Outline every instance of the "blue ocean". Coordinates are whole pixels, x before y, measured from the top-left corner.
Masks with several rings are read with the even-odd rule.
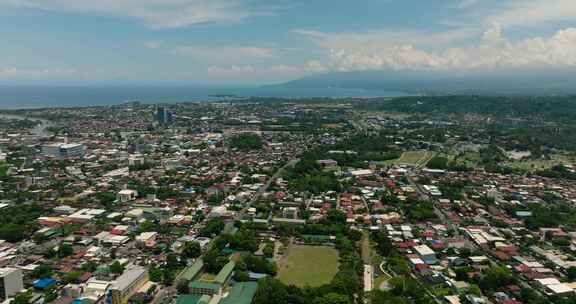
[[[323,97],[338,98],[361,97],[396,97],[409,95],[401,92],[356,89],[334,88],[292,88],[275,86],[257,87],[175,86],[80,86],[69,87],[49,86],[0,86],[0,109],[19,109],[32,108],[102,106],[120,104],[127,101],[139,101],[145,103],[172,103],[196,101],[218,101],[228,96],[247,97],[270,97],[303,98]]]

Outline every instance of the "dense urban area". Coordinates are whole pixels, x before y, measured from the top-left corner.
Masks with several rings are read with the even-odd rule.
[[[145,104],[135,101],[115,106],[1,111],[0,118],[0,297],[3,303],[112,304],[350,304],[499,303],[503,304],[576,303],[576,104],[572,97],[510,97],[442,96],[362,99],[300,99],[236,98],[223,96],[222,101],[169,104]]]

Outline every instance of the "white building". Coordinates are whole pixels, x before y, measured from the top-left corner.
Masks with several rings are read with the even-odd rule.
[[[561,283],[558,279],[554,278],[545,278],[541,279],[536,279],[535,281],[543,288],[545,293],[548,295],[563,295],[572,294],[574,291],[571,287],[564,283]]]
[[[49,144],[42,146],[42,154],[45,156],[59,158],[77,157],[81,157],[85,155],[86,151],[86,147],[82,144],[70,143],[71,144],[61,143],[52,143],[54,144]]]
[[[24,288],[22,272],[20,269],[12,268],[0,268],[0,299],[4,300],[17,294],[23,290]]]
[[[121,190],[121,191],[117,193],[117,200],[122,203],[128,202],[136,199],[137,195],[139,194],[136,192],[138,191],[125,189],[126,190]]]

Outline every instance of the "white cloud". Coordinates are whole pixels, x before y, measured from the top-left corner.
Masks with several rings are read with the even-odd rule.
[[[381,47],[383,42],[399,45],[406,44],[414,44],[432,46],[443,44],[448,44],[469,38],[474,35],[478,34],[478,30],[471,27],[461,27],[441,32],[405,31],[406,30],[394,31],[385,30],[381,31],[361,32],[350,32],[328,33],[314,30],[296,29],[291,32],[308,38],[312,40],[320,46],[327,49],[340,49],[344,48],[349,49],[364,49],[368,48],[375,49]]]
[[[492,23],[496,22],[506,26],[535,26],[550,22],[567,20],[572,22],[576,15],[576,1],[572,0],[510,0],[501,2],[505,4],[498,12],[485,18],[485,22]]]
[[[205,23],[232,23],[239,22],[251,16],[269,13],[277,8],[269,6],[263,6],[251,8],[241,0],[0,0],[0,7],[11,8],[24,8],[67,12],[119,17],[126,17],[142,21],[148,26],[155,29],[176,28]]]
[[[494,23],[488,30],[484,32],[479,43],[463,47],[449,47],[442,49],[431,47],[424,42],[419,45],[410,43],[396,43],[403,40],[377,39],[368,43],[362,43],[362,39],[354,39],[352,34],[340,35],[336,34],[337,42],[329,37],[335,34],[314,33],[314,37],[321,38],[317,42],[319,46],[326,48],[329,53],[329,69],[341,71],[390,69],[394,70],[413,69],[480,69],[502,67],[576,65],[576,28],[569,28],[556,32],[552,37],[536,37],[515,41],[508,40],[502,33],[502,28],[499,23]],[[351,41],[345,41],[345,37],[352,37]]]
[[[240,61],[251,59],[251,60],[258,59],[270,59],[276,57],[276,53],[274,49],[269,48],[251,47],[207,47],[183,46],[175,49],[176,53],[183,56],[188,56],[196,59],[200,61],[216,63],[236,63]]]
[[[212,66],[207,70],[210,77],[221,79],[253,80],[262,81],[263,79],[269,82],[283,81],[307,75],[311,73],[318,73],[327,71],[327,67],[315,60],[311,60],[302,65],[297,66],[293,65],[275,65],[263,67],[256,67],[252,65],[234,65],[226,67],[218,66]]]

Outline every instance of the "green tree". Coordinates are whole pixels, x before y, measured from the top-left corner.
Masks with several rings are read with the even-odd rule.
[[[58,292],[54,286],[52,286],[44,292],[44,303],[50,303],[54,301],[58,298],[59,295]]]
[[[83,264],[82,264],[80,268],[84,271],[87,272],[94,272],[97,270],[98,266],[98,265],[96,262],[92,261],[88,261]]]
[[[259,285],[252,304],[288,304],[288,293],[286,287],[279,281],[273,278],[267,278],[259,281]]]
[[[150,281],[155,282],[157,283],[162,281],[163,274],[163,270],[155,265],[151,265],[149,269],[149,273]]]
[[[245,134],[238,135],[230,139],[230,146],[239,150],[243,151],[247,151],[261,149],[263,145],[263,141],[261,137],[255,134],[251,133],[247,133]]]
[[[121,275],[124,272],[125,268],[119,261],[116,261],[110,265],[109,268],[110,272],[117,275]]]
[[[72,246],[68,244],[61,244],[58,248],[57,253],[57,257],[62,258],[68,257],[74,253],[74,250]]]
[[[184,243],[181,255],[184,259],[191,258],[198,258],[201,254],[202,253],[200,244],[198,242],[192,241],[190,242],[186,242]]]
[[[488,290],[493,291],[501,289],[502,287],[513,283],[513,277],[507,269],[503,267],[493,266],[486,270],[480,282],[480,287],[484,290]]]
[[[183,294],[189,293],[188,292],[188,286],[189,282],[186,280],[182,279],[178,281],[176,285],[176,290],[177,288],[178,293]]]
[[[21,293],[15,296],[14,300],[10,303],[13,304],[29,304],[31,299],[32,299],[32,294],[29,292],[23,292],[25,293]]]
[[[53,272],[52,268],[49,266],[45,264],[42,264],[35,269],[33,270],[32,275],[34,278],[48,278],[52,276]]]
[[[572,266],[567,269],[567,274],[568,278],[572,281],[576,280],[576,267]]]
[[[351,304],[351,303],[350,299],[346,296],[341,294],[331,292],[319,298],[316,298],[313,302],[313,304]]]
[[[78,281],[83,274],[83,272],[79,271],[73,271],[66,273],[66,274],[63,279],[63,282],[66,283],[73,283]]]

